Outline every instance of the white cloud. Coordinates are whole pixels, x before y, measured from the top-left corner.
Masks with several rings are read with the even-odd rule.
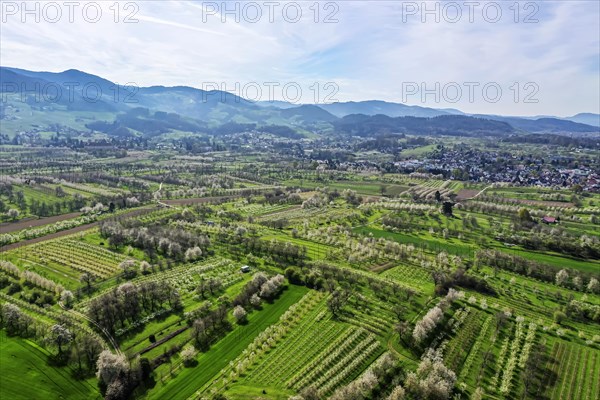
[[[548,114],[566,115],[584,111],[599,112],[600,6],[598,2],[536,2],[538,23],[526,24],[521,21],[531,9],[520,11],[520,23],[515,23],[508,3],[503,3],[503,15],[498,23],[485,22],[479,6],[474,15],[475,22],[469,23],[466,7],[459,23],[435,22],[432,15],[427,15],[428,23],[422,23],[418,15],[410,15],[403,21],[403,7],[408,7],[408,2],[337,2],[336,23],[323,23],[323,19],[336,8],[323,9],[326,3],[321,1],[317,24],[313,2],[302,2],[302,18],[296,23],[287,22],[282,15],[283,4],[275,9],[275,23],[268,22],[268,8],[259,0],[263,14],[260,22],[234,21],[234,15],[225,14],[227,20],[224,24],[219,13],[206,15],[208,3],[179,1],[171,2],[138,1],[137,24],[114,23],[110,3],[103,3],[102,20],[94,24],[85,21],[80,14],[75,13],[75,23],[69,23],[64,16],[59,23],[20,21],[21,15],[9,16],[3,25],[0,52],[2,65],[38,70],[56,71],[75,68],[121,83],[134,82],[140,85],[187,85],[199,87],[206,82],[225,82],[227,88],[233,90],[236,82],[298,82],[305,93],[304,101],[312,101],[311,84],[335,81],[339,87],[338,100],[381,99],[401,102],[403,82],[425,82],[430,89],[437,81],[442,85],[449,82],[497,82],[503,89],[502,99],[494,104],[484,101],[480,91],[474,103],[469,103],[466,92],[458,103],[434,102],[432,95],[424,105],[418,95],[409,98],[409,103],[434,107],[455,107],[471,112],[523,115]],[[513,102],[513,82],[520,82],[522,100],[524,83],[533,81],[539,86],[538,103]],[[132,10],[121,9],[119,15],[120,20]],[[231,10],[236,2],[228,2]],[[248,3],[239,3],[240,10]]]

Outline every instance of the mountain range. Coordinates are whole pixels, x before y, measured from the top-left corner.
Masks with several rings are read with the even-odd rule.
[[[124,134],[154,134],[174,131],[203,132],[216,129],[225,125],[227,132],[238,124],[285,127],[289,130],[275,128],[276,132],[301,131],[315,131],[367,136],[379,133],[401,133],[457,135],[502,135],[521,132],[542,133],[594,134],[600,132],[600,114],[582,113],[566,118],[550,116],[524,117],[468,114],[456,109],[438,109],[377,100],[298,105],[280,101],[266,102],[252,102],[229,92],[219,91],[208,91],[186,86],[167,87],[163,86],[133,87],[118,85],[104,78],[73,69],[61,72],[38,72],[15,68],[0,67],[0,78],[2,134],[12,134],[58,124],[77,130],[88,130]]]

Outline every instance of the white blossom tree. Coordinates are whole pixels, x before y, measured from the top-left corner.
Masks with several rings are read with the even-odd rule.
[[[122,261],[119,265],[119,267],[123,272],[123,274],[126,279],[130,279],[136,276],[136,262],[133,260],[128,259],[130,260],[126,260]]]
[[[587,286],[587,290],[592,293],[598,293],[600,290],[600,282],[595,278],[591,278]]]
[[[15,209],[9,209],[6,214],[10,219],[15,220],[20,214],[19,210]]]
[[[72,307],[74,296],[72,292],[68,290],[63,290],[60,297],[62,302],[65,307],[70,308]]]
[[[245,322],[246,322],[247,317],[247,313],[244,308],[239,305],[235,307],[233,311],[233,315],[239,325]]]
[[[140,273],[144,275],[151,273],[152,269],[152,268],[151,264],[146,261],[141,261],[139,269],[140,269]]]
[[[194,261],[198,259],[202,256],[202,251],[200,247],[196,246],[195,247],[189,248],[186,250],[185,255],[185,260],[188,261]]]
[[[483,400],[484,398],[484,392],[482,388],[480,387],[478,387],[475,391],[471,397],[471,400]]]
[[[425,354],[416,372],[409,373],[405,381],[406,389],[417,398],[436,400],[441,400],[448,399],[452,392],[456,379],[456,374],[444,365],[441,353],[430,349]]]
[[[127,207],[134,207],[139,205],[140,203],[140,201],[136,198],[138,197],[128,197],[130,198],[126,198],[126,203]]]
[[[197,352],[194,346],[190,344],[187,344],[183,349],[180,354],[182,360],[184,364],[184,365],[189,366],[193,361],[197,353]]]
[[[431,332],[443,318],[443,312],[441,308],[437,305],[430,309],[427,313],[421,320],[416,323],[413,332],[413,337],[416,342],[420,342],[424,340]]]
[[[120,375],[129,372],[129,364],[125,355],[115,355],[109,350],[105,350],[100,353],[96,364],[97,368],[96,377],[101,380],[108,386]]]
[[[2,304],[2,322],[9,332],[15,332],[18,328],[22,313],[19,307],[13,304],[9,303]]]
[[[405,399],[406,395],[406,393],[405,389],[401,386],[396,386],[391,392],[389,396],[388,395],[387,400],[401,400]]]
[[[568,280],[569,278],[569,276],[566,270],[564,268],[557,273],[555,278],[556,284],[560,286],[564,286]]]
[[[61,324],[56,324],[51,327],[49,340],[58,347],[59,355],[63,354],[62,353],[62,346],[66,345],[72,341],[73,337],[72,333],[64,326]]]
[[[256,293],[252,295],[250,299],[250,304],[254,307],[258,308],[261,304],[262,301],[260,297]]]

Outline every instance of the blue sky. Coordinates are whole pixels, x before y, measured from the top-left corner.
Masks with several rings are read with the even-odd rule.
[[[458,108],[466,112],[517,115],[570,115],[581,112],[600,112],[600,1],[548,1],[520,2],[516,10],[513,1],[479,2],[470,9],[463,1],[451,2],[352,1],[320,2],[316,17],[314,2],[282,2],[272,6],[273,22],[269,21],[269,4],[256,1],[243,12],[246,2],[137,1],[120,3],[117,23],[112,1],[91,4],[84,19],[83,2],[73,10],[73,22],[69,21],[69,10],[61,1],[57,2],[62,16],[54,23],[56,9],[41,2],[34,14],[25,14],[20,2],[2,1],[2,30],[0,57],[2,65],[37,70],[59,71],[74,68],[102,76],[122,84],[131,82],[140,86],[159,85],[187,85],[201,88],[216,83],[240,94],[244,85],[256,81],[264,90],[260,99],[269,99],[267,81],[280,83],[273,92],[276,99],[283,99],[282,85],[294,83],[302,89],[302,102],[323,102],[326,94],[338,101],[378,99],[439,108]],[[240,22],[235,22],[235,13],[222,16],[224,6],[231,10],[237,6]],[[93,24],[95,4],[101,4],[103,14]],[[263,16],[255,23],[244,19],[244,15],[253,18],[257,9]],[[297,5],[301,6],[302,16],[295,23]],[[136,23],[125,23],[122,19],[131,14]],[[424,14],[423,4],[431,11],[437,6],[437,12]],[[337,89],[323,90],[332,81]],[[324,23],[327,15],[338,22]],[[285,6],[288,19],[282,14]]]

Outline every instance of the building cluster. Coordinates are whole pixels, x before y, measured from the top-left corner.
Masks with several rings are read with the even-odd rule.
[[[441,173],[448,179],[455,179],[482,182],[506,182],[531,186],[554,187],[570,187],[580,185],[583,191],[600,192],[600,176],[599,169],[592,163],[586,165],[570,158],[557,156],[546,159],[533,156],[521,156],[474,150],[463,151],[459,150],[451,150],[436,153],[425,158],[404,160],[395,162],[394,166],[404,172],[412,172]]]

